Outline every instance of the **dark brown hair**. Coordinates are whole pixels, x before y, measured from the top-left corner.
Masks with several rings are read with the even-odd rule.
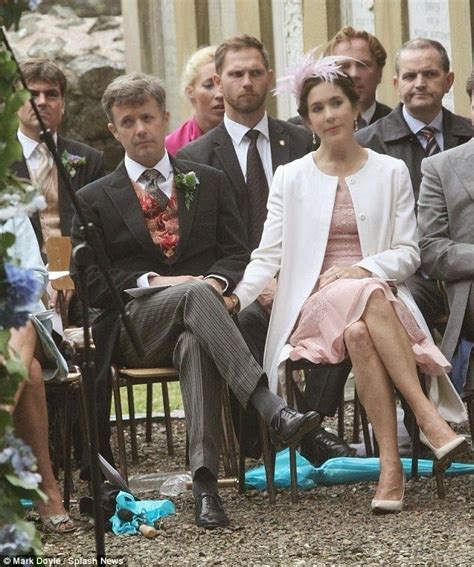
[[[323,54],[326,55],[334,55],[334,50],[339,43],[344,42],[350,42],[355,39],[361,39],[367,42],[369,49],[375,60],[378,67],[383,68],[386,63],[387,55],[386,51],[378,39],[372,34],[364,30],[355,29],[351,26],[343,26],[329,42],[326,47]]]
[[[246,34],[243,34],[239,36],[235,36],[225,39],[217,48],[215,54],[215,65],[217,74],[221,74],[226,54],[230,51],[238,51],[243,49],[252,48],[257,49],[260,53],[266,70],[268,70],[270,66],[268,53],[261,41],[254,37]]]
[[[321,77],[309,77],[304,83],[302,87],[299,99],[298,112],[302,118],[307,119],[309,114],[308,103],[308,96],[312,88],[326,81]],[[353,80],[347,74],[342,76],[339,76],[333,79],[332,84],[339,87],[347,97],[354,108],[359,100],[359,95],[357,94]]]
[[[141,73],[131,73],[129,74],[120,76],[115,79],[109,84],[104,93],[102,99],[102,107],[107,116],[109,122],[113,122],[112,108],[114,104],[119,106],[124,105],[139,106],[145,103],[151,97],[156,101],[162,113],[166,112],[166,95],[165,90],[160,79],[154,76]]]
[[[25,79],[27,86],[30,82],[41,81],[58,85],[62,96],[64,97],[67,87],[67,79],[63,72],[56,63],[47,59],[41,59],[29,59],[25,60],[20,63],[20,69]]]

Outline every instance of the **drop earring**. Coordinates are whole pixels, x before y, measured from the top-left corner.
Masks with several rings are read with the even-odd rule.
[[[316,144],[316,136],[314,131],[312,131],[312,143],[314,147]]]
[[[357,131],[358,129],[358,119],[355,117],[354,116],[353,125],[354,131]]]

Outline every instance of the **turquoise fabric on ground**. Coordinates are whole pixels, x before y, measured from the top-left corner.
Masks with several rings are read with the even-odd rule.
[[[136,501],[131,494],[121,491],[116,497],[116,509],[115,513],[110,519],[112,526],[112,531],[117,535],[133,535],[139,533],[139,526],[143,524],[152,526],[156,520],[171,515],[175,513],[175,506],[170,500],[142,500]],[[117,515],[120,509],[130,510],[133,514],[133,518],[130,522],[122,521]]]
[[[306,490],[314,487],[318,484],[335,484],[378,480],[380,470],[378,458],[356,458],[344,457],[327,460],[321,467],[316,468],[297,452],[296,455],[298,486],[301,490]],[[289,450],[285,449],[277,454],[275,468],[275,487],[281,489],[290,487]],[[245,479],[246,487],[261,490],[266,490],[266,483],[265,470],[262,465],[246,472]],[[445,474],[450,475],[474,474],[474,464],[453,463]],[[432,476],[433,461],[418,459],[418,470],[420,476]],[[402,464],[407,478],[411,477],[411,458],[401,458]]]

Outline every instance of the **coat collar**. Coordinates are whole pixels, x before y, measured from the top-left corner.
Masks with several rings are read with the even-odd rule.
[[[443,129],[444,145],[445,149],[459,145],[459,138],[464,138],[469,139],[472,135],[472,129],[469,125],[468,121],[461,118],[443,107]],[[414,135],[403,117],[402,110],[402,105],[401,103],[379,123],[383,129],[382,134],[385,142],[391,142],[411,137]]]

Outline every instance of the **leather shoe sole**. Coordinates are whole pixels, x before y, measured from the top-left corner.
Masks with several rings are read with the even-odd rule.
[[[209,529],[228,526],[230,522],[224,510],[221,499],[217,494],[206,493],[202,493],[197,496],[195,503],[195,522],[198,527]]]

